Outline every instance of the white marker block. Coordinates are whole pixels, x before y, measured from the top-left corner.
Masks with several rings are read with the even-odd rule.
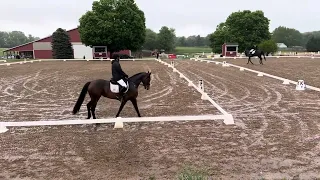
[[[244,71],[244,67],[243,69],[241,66],[240,71]]]
[[[189,87],[193,86],[193,85],[192,81],[189,81],[188,84]]]
[[[261,73],[260,71],[257,76],[262,77],[263,75],[262,71]]]
[[[215,64],[218,64],[216,65],[221,64],[219,62],[215,62]]]
[[[285,79],[282,84],[289,85],[290,84],[289,80]]]
[[[210,63],[210,61],[207,61],[207,63]]]
[[[124,125],[121,119],[121,117],[117,117],[117,119],[120,119],[116,121],[114,126],[114,130],[115,129],[123,128]]]
[[[202,93],[201,99],[204,100],[208,100],[209,98],[207,93]]]
[[[234,124],[234,119],[232,115],[231,114],[227,114],[228,115],[225,115],[224,122],[227,126],[228,125]]]
[[[8,131],[9,130],[5,127],[3,126],[1,127],[0,128],[0,133],[3,133]]]

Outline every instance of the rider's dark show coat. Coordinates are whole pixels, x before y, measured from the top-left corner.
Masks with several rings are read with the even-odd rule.
[[[123,79],[129,76],[123,71],[119,62],[119,60],[115,60],[113,61],[112,62],[112,77],[114,78],[111,78],[115,81],[119,81],[117,80]]]

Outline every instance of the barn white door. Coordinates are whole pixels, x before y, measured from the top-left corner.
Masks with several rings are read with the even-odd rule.
[[[93,59],[93,55],[92,48],[88,46],[83,45],[83,44],[80,45],[76,44],[78,45],[73,45],[74,53],[74,58],[77,59],[83,59],[84,55],[85,57],[85,59]]]

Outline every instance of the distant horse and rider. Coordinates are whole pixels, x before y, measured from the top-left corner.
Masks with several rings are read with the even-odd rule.
[[[120,60],[119,56],[115,55],[111,63],[112,65],[112,77],[110,81],[105,80],[103,79],[99,79],[88,82],[84,85],[82,89],[78,99],[73,109],[73,114],[75,114],[79,111],[87,93],[87,91],[91,99],[87,104],[87,108],[88,114],[87,119],[90,119],[92,114],[93,119],[96,119],[95,111],[97,103],[102,96],[111,99],[117,100],[121,102],[119,109],[116,115],[118,118],[122,110],[127,101],[131,101],[137,113],[138,117],[141,117],[137,103],[138,91],[138,86],[142,83],[145,89],[149,90],[150,86],[151,76],[151,72],[141,72],[134,75],[130,77],[125,73],[123,71],[120,65]],[[96,124],[97,127],[100,124]]]
[[[262,59],[262,55],[263,55],[265,62],[266,60],[264,51],[258,49],[256,45],[255,47],[254,47],[251,49],[250,50],[246,49],[244,52],[247,57],[248,57],[248,61],[247,63],[248,65],[250,61],[251,64],[253,64],[251,60],[251,56],[252,57],[256,56],[259,57],[260,61],[259,60],[260,64],[264,65],[263,64]]]

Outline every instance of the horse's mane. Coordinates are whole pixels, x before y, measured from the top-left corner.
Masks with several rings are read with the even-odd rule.
[[[129,79],[135,78],[135,77],[140,75],[146,72],[141,72],[139,73],[138,73],[130,77]]]

